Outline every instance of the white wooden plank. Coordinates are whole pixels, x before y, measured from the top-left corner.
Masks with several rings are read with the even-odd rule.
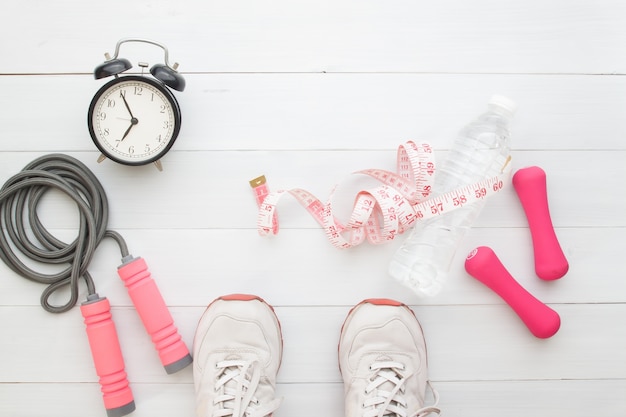
[[[391,150],[407,140],[427,140],[437,149],[449,149],[458,130],[484,110],[490,95],[496,93],[508,95],[518,103],[518,111],[514,120],[512,145],[514,149],[533,150],[576,149],[580,150],[625,149],[626,122],[620,111],[626,107],[626,79],[618,76],[558,76],[533,75],[368,74],[186,74],[187,90],[176,94],[184,116],[181,134],[172,151],[222,150],[357,149]],[[89,103],[97,90],[106,80],[94,80],[88,75],[0,76],[0,105],[4,110],[0,115],[0,151],[95,151],[88,133],[86,120]]]
[[[576,417],[584,417],[596,413],[610,415],[623,415],[626,411],[623,394],[626,384],[625,380],[562,380],[558,381],[509,381],[439,382],[435,384],[440,396],[439,404],[446,416],[491,417],[529,413],[538,417],[550,417],[561,414]],[[99,396],[98,384],[29,384],[0,385],[0,410],[3,414],[18,417],[27,417],[44,414],[51,416],[76,415],[99,417],[105,415]],[[343,385],[339,383],[329,384],[277,384],[277,395],[283,397],[283,401],[275,416],[315,417],[321,415],[331,417],[344,415]],[[139,417],[147,416],[154,417],[177,415],[194,415],[194,394],[192,384],[134,384],[133,388],[137,409],[132,415]],[[31,400],[36,396],[38,401]]]
[[[603,413],[607,415],[623,415],[626,411],[626,403],[623,394],[626,383],[622,378],[618,380],[597,380],[593,381],[583,380],[539,381],[481,381],[469,383],[438,383],[437,387],[441,397],[440,404],[446,416],[461,416],[492,417],[520,415],[547,416],[563,415],[582,417],[596,413]]]
[[[618,326],[605,326],[621,316],[624,305],[552,305],[562,315],[562,327],[554,337],[544,340],[533,337],[508,308],[501,306],[454,306],[438,307],[412,306],[423,327],[429,352],[430,375],[434,381],[541,379],[622,378],[626,371],[624,347],[626,343],[626,332]],[[280,308],[276,310],[285,327],[285,343],[292,343],[291,356],[285,356],[285,368],[280,381],[300,381],[301,376],[314,372],[318,376],[339,378],[336,360],[336,346],[339,330],[351,306],[319,314],[300,315],[305,310]],[[294,378],[286,373],[292,369]]]
[[[3,55],[3,73],[89,72],[102,61],[104,52],[112,52],[120,37],[146,37],[161,41],[170,48],[171,59],[180,62],[182,71],[235,72],[409,71],[455,73],[623,73],[626,69],[626,60],[623,56],[626,34],[624,24],[626,10],[622,1],[606,0],[593,2],[560,0],[547,3],[537,0],[504,5],[490,0],[475,1],[470,4],[456,1],[433,2],[402,0],[390,7],[385,1],[322,1],[218,1],[206,2],[187,0],[174,3],[163,1],[138,1],[131,5],[121,0],[112,0],[96,7],[76,0],[53,4],[30,1],[11,1],[5,5],[3,15],[6,22],[19,22],[20,36],[16,36],[16,23],[0,27]],[[159,49],[129,47],[122,50],[124,56],[153,63],[164,58]]]
[[[88,165],[102,183],[108,196],[111,213],[109,227],[115,229],[138,228],[202,228],[256,228],[257,211],[249,181],[262,174],[266,175],[271,190],[305,188],[326,203],[335,184],[341,184],[336,197],[336,215],[344,221],[349,218],[353,199],[358,191],[379,186],[378,182],[350,174],[358,169],[375,168],[395,169],[395,151],[378,152],[350,151],[341,152],[317,151],[313,152],[221,152],[217,153],[181,152],[169,155],[164,161],[166,171],[159,173],[153,166],[135,167],[121,167],[110,162],[99,164],[95,162],[98,153],[71,154]],[[624,227],[626,223],[626,195],[620,191],[626,178],[625,152],[592,152],[555,151],[551,152],[513,152],[515,169],[531,165],[541,166],[547,172],[550,209],[555,227]],[[502,193],[493,197],[476,223],[476,227],[527,227],[527,222],[513,187],[507,187]],[[41,205],[40,213],[48,228],[75,228],[77,223],[75,212],[65,196],[53,190],[49,206]],[[282,228],[319,228],[318,224],[294,199],[287,196],[279,206],[278,213]],[[27,153],[6,154],[0,173],[5,181],[41,154]],[[590,158],[602,162],[602,169],[589,169]]]
[[[96,383],[64,383],[60,384],[52,383],[30,383],[26,384],[0,384],[0,413],[7,416],[22,417],[41,415],[56,417],[71,415],[79,415],[87,417],[102,417],[107,415],[100,392],[100,386]],[[134,417],[147,416],[195,416],[193,385],[189,383],[179,384],[147,384],[131,384],[136,407],[136,410],[130,415]]]
[[[430,376],[435,381],[601,379],[622,379],[626,373],[626,330],[621,326],[609,325],[625,315],[626,306],[622,304],[566,304],[550,305],[561,314],[562,327],[554,337],[544,340],[535,338],[507,306],[412,306],[423,327],[429,351]],[[4,330],[1,382],[97,382],[81,318],[78,311],[59,316],[50,315],[35,307],[0,307],[0,321]],[[337,363],[337,345],[341,326],[352,305],[341,307],[275,307],[282,326],[285,350],[279,380],[283,383],[325,383],[341,381]],[[157,355],[136,314],[132,309],[114,307],[113,312],[130,381],[134,383],[165,383],[174,384],[191,381],[191,367],[173,375],[165,375]],[[196,324],[205,307],[182,308],[174,306],[171,310],[181,335],[188,345],[192,344]]]
[[[536,278],[529,234],[527,229],[472,229],[459,248],[442,292],[434,297],[419,297],[387,275],[388,264],[400,241],[380,246],[365,246],[346,251],[336,249],[326,242],[321,230],[284,230],[280,236],[268,240],[257,236],[254,230],[123,230],[132,253],[145,259],[168,304],[176,306],[202,306],[218,295],[235,292],[267,293],[275,304],[285,306],[310,305],[343,305],[359,301],[364,298],[382,296],[401,299],[406,302],[431,305],[472,304],[498,304],[502,301],[487,288],[466,273],[463,266],[464,258],[473,248],[483,245],[492,247],[503,263],[520,284],[542,301],[549,303],[626,303],[626,283],[618,266],[624,239],[624,229],[561,229],[557,231],[570,265],[568,274],[556,282],[546,282]],[[98,291],[111,299],[116,306],[130,306],[131,302],[115,270],[120,261],[119,251],[113,241],[106,240],[99,249],[89,269],[95,280]],[[0,306],[21,305],[38,306],[43,286],[20,277],[0,262],[1,285]],[[65,302],[67,294],[54,298],[57,303]]]

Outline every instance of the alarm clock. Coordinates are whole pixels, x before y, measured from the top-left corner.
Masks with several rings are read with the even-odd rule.
[[[105,84],[95,94],[88,109],[88,126],[90,135],[94,143],[101,153],[98,162],[108,159],[124,165],[137,166],[152,163],[162,172],[162,165],[160,160],[171,148],[178,136],[181,125],[181,113],[179,105],[171,89],[182,92],[185,87],[184,77],[177,72],[178,64],[169,65],[167,48],[160,43],[145,39],[123,39],[117,42],[114,56],[105,53],[106,61],[96,67],[94,71],[95,80],[113,76],[114,79]],[[124,58],[119,58],[120,47],[127,42],[138,42],[154,45],[162,48],[165,54],[165,63],[158,63],[152,66],[149,71],[152,76],[144,75],[143,69],[149,66],[141,61],[138,65],[142,68],[141,75],[119,75],[133,67],[130,61]]]

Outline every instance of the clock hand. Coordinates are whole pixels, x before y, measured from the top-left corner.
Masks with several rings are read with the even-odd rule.
[[[134,117],[130,108],[125,98],[125,94],[120,94],[126,107],[132,119]]]
[[[131,123],[128,128],[125,132],[123,136],[120,141],[123,141],[127,136],[131,130],[133,126],[137,124],[138,123],[138,119],[134,117],[131,119]]]
[[[123,136],[120,141],[123,141],[127,136],[134,125],[134,124],[131,123],[127,130],[125,132]]]

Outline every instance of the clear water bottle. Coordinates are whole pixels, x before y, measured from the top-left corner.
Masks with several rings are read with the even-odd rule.
[[[460,242],[479,214],[485,203],[485,199],[425,221],[418,221],[408,237],[394,255],[389,266],[390,275],[420,295],[433,296],[440,291],[447,275],[453,258]],[[509,155],[510,147],[510,126],[516,107],[515,103],[506,97],[494,95],[488,103],[488,110],[462,129],[459,133],[447,157],[440,168],[436,171],[433,191],[434,197],[459,188],[500,174]]]

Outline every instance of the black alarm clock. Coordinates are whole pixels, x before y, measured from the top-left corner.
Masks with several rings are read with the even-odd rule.
[[[165,46],[155,41],[144,39],[123,39],[117,42],[114,57],[104,54],[107,60],[95,68],[93,76],[97,79],[113,76],[115,78],[102,86],[93,97],[88,112],[88,126],[90,135],[94,143],[101,153],[98,163],[107,158],[121,164],[135,166],[154,163],[161,172],[162,168],[160,160],[171,148],[178,136],[181,125],[181,113],[179,105],[171,89],[182,92],[185,87],[184,78],[177,71],[178,63],[170,65],[168,61],[168,51]],[[132,67],[130,60],[118,58],[121,45],[128,42],[139,42],[154,45],[163,49],[165,54],[165,63],[159,63],[152,66],[149,71],[152,77],[143,74],[143,68],[147,68],[147,63],[138,63],[142,70],[142,75],[119,75]]]

